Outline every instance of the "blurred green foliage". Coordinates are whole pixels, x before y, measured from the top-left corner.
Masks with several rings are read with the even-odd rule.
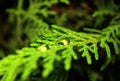
[[[0,0],[0,6],[3,6],[0,13],[0,29],[1,27],[0,34],[0,81],[81,81],[119,81],[120,77],[120,71],[119,73],[120,65],[120,24],[120,14],[119,16],[120,10],[120,1],[114,0],[55,0],[18,0],[16,1],[12,0],[8,0],[8,5],[4,6],[3,4],[7,4],[7,1]]]

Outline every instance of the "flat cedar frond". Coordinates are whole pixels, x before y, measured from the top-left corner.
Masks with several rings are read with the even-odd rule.
[[[50,10],[50,7],[54,4],[60,3],[58,2],[64,3],[68,5],[69,4],[69,0],[31,0],[25,1],[30,5],[26,5],[26,9],[23,8],[25,2],[23,1],[25,0],[18,0],[18,2],[17,9],[7,9],[7,11],[10,15],[10,19],[9,19],[12,23],[16,22],[16,29],[17,35],[16,35],[18,38],[18,42],[21,38],[21,36],[23,33],[27,35],[27,37],[31,40],[29,41],[34,42],[37,38],[38,40],[39,36],[44,34],[48,32],[49,30],[49,28],[48,23],[44,22],[44,19],[49,19],[49,16],[55,16],[57,15],[55,11]]]
[[[77,60],[78,58],[74,51],[73,52],[73,47],[67,47],[66,50],[65,49],[62,53],[62,58],[66,60],[64,60],[65,70],[69,70],[71,67],[71,63],[73,57],[74,60]],[[72,57],[72,58],[71,58],[71,57]]]
[[[10,55],[0,60],[0,76],[2,76],[1,81],[15,81],[17,75],[21,75],[20,80],[22,81],[27,80],[27,79],[33,71],[37,70],[38,69],[37,62],[40,58],[44,59],[41,61],[43,61],[42,65],[44,69],[41,72],[43,77],[45,78],[49,76],[51,72],[55,70],[54,66],[57,66],[57,64],[55,65],[56,60],[59,66],[59,63],[63,63],[64,64],[64,68],[66,71],[70,70],[71,66],[72,60],[77,60],[81,58],[86,58],[88,64],[92,64],[92,56],[90,52],[91,52],[94,54],[95,60],[98,60],[99,58],[98,47],[98,43],[100,43],[100,47],[104,48],[105,49],[107,54],[107,58],[111,59],[111,53],[110,48],[108,44],[108,42],[111,43],[113,43],[115,50],[116,54],[119,54],[119,50],[118,50],[120,45],[119,44],[114,38],[117,38],[120,34],[116,33],[115,32],[116,32],[120,31],[120,27],[118,26],[113,28],[109,27],[105,29],[102,30],[101,33],[97,34],[93,32],[89,33],[83,32],[78,33],[62,27],[56,25],[52,25],[52,31],[48,33],[47,33],[38,39],[33,44],[32,42],[31,47],[25,47],[22,49],[17,51],[15,55]],[[79,58],[78,59],[78,54],[75,53],[73,49],[74,45],[75,46],[79,49],[78,51],[80,52],[80,56],[83,56]],[[57,51],[62,51],[59,53],[57,53]],[[113,32],[113,30],[114,31],[114,35]],[[109,37],[109,42],[108,40]],[[103,67],[104,69],[104,66]]]

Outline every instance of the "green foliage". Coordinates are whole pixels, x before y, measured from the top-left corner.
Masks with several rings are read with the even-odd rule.
[[[120,34],[114,33],[115,34],[111,33],[114,31],[115,33],[117,28],[117,31],[120,31],[120,27],[115,27],[111,29],[111,27],[108,27],[102,30],[101,33],[97,34],[96,33],[92,33],[91,30],[90,31],[91,33],[86,33],[82,32],[78,33],[65,28],[54,25],[52,25],[52,30],[51,32],[46,34],[39,39],[34,43],[31,44],[31,47],[25,47],[20,50],[17,51],[16,54],[9,55],[9,56],[5,58],[0,61],[0,76],[2,76],[2,77],[1,81],[15,81],[16,78],[19,74],[20,76],[20,80],[22,81],[27,80],[31,73],[38,69],[37,62],[40,58],[44,59],[42,61],[42,65],[44,69],[42,71],[42,77],[46,78],[47,77],[49,76],[52,71],[54,71],[55,68],[53,68],[61,63],[65,64],[64,65],[64,69],[67,71],[69,71],[71,67],[71,64],[72,60],[76,60],[86,57],[87,62],[88,64],[92,64],[92,56],[90,52],[92,52],[93,53],[96,60],[100,59],[99,58],[98,49],[98,43],[100,43],[100,45],[99,46],[105,49],[107,54],[107,57],[105,58],[111,59],[111,53],[109,45],[106,43],[113,43],[115,47],[116,53],[117,54],[119,53],[118,49],[119,49],[117,45],[119,44],[118,41],[114,40],[114,36],[117,38]],[[72,49],[76,46],[79,50],[77,50],[81,53],[77,54],[76,54],[74,50]],[[79,58],[78,56],[80,55],[81,57]],[[112,36],[109,35],[111,34]],[[61,52],[58,52],[59,51]],[[57,64],[54,64],[55,63]]]
[[[102,0],[103,2],[102,2],[104,4],[104,6],[99,4],[99,6],[101,6],[101,7],[99,7],[99,9],[93,13],[93,17],[95,17],[96,18],[96,23],[95,24],[96,27],[98,27],[101,26],[101,24],[108,20],[107,19],[109,19],[109,17],[111,17],[110,22],[108,22],[109,24],[114,24],[119,22],[120,15],[119,14],[120,12],[119,12],[119,8],[120,6],[119,6],[115,4],[115,1],[114,0],[110,0],[110,1],[108,5],[105,5],[105,1],[104,0]],[[102,9],[101,7],[103,7]],[[116,20],[117,20],[117,21]],[[107,23],[107,22],[106,23]]]
[[[73,66],[79,61],[86,65],[91,66],[95,63],[93,62],[99,62],[100,60],[104,60],[104,61],[100,67],[101,71],[105,70],[105,69],[108,65],[116,60],[120,60],[119,56],[120,57],[120,39],[119,41],[120,33],[120,16],[118,11],[117,13],[118,8],[115,7],[118,5],[112,4],[112,1],[109,3],[113,5],[111,7],[103,5],[102,6],[103,9],[96,11],[93,13],[93,17],[97,19],[96,20],[95,25],[96,29],[92,28],[87,28],[86,26],[82,32],[76,32],[72,30],[68,29],[64,27],[58,26],[59,25],[63,24],[63,23],[66,19],[68,13],[67,12],[63,13],[59,16],[58,14],[51,10],[50,9],[51,6],[60,2],[66,4],[70,4],[69,0],[28,0],[29,2],[27,8],[23,8],[24,0],[18,0],[18,5],[17,9],[8,9],[7,11],[10,15],[10,19],[11,23],[16,22],[16,32],[15,36],[18,42],[18,43],[22,43],[24,41],[21,41],[22,35],[27,35],[27,36],[30,41],[30,46],[24,47],[22,47],[22,49],[17,50],[16,53],[10,54],[5,57],[0,49],[0,57],[2,57],[2,59],[0,59],[0,80],[3,81],[57,81],[67,81],[69,77],[68,76],[73,74],[69,74],[70,70],[76,67],[80,70],[82,75],[82,70],[79,69],[85,66],[79,65]],[[102,80],[102,76],[98,73],[86,67],[85,69],[88,76],[91,81],[93,81]],[[108,24],[103,28],[100,30],[96,28],[102,27],[101,23],[105,20],[104,16],[108,16],[112,17]],[[53,24],[59,24],[57,25],[50,25],[45,21],[47,20],[52,22],[56,22]],[[49,20],[49,16],[53,16],[56,18],[50,19]],[[87,16],[86,19],[92,16]],[[101,53],[101,49],[103,50],[102,55]],[[105,0],[100,1],[103,3],[104,1]],[[36,78],[36,75],[40,76]],[[78,14],[80,13],[74,12]],[[15,44],[10,43],[13,45]],[[15,46],[12,47],[15,48]]]
[[[67,4],[69,4],[69,0],[48,0],[50,1],[46,0],[45,1],[41,0],[29,0],[28,4],[29,3],[30,4],[26,7],[28,8],[26,9],[23,8],[24,0],[18,0],[18,4],[17,9],[9,9],[6,11],[10,14],[9,18],[10,22],[13,22],[11,23],[15,22],[17,23],[16,26],[16,32],[14,32],[18,34],[15,34],[19,43],[23,43],[21,41],[21,36],[24,34],[26,34],[32,42],[36,40],[36,39],[40,37],[36,36],[39,35],[41,35],[48,32],[49,30],[48,22],[47,24],[44,20],[44,19],[48,19],[50,15],[51,16],[57,16],[59,18],[56,13],[56,12],[53,11],[49,9],[53,4],[56,4],[60,2]],[[31,35],[30,32],[33,32]],[[26,31],[21,31],[24,30]],[[37,33],[37,35],[35,34]]]

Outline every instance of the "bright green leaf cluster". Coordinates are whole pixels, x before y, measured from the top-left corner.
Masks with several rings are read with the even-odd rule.
[[[56,25],[51,25],[52,29],[51,32],[47,33],[38,39],[37,38],[36,42],[32,43],[30,47],[24,47],[23,49],[19,50],[16,53],[18,54],[13,54],[0,60],[0,76],[2,76],[1,80],[4,81],[15,81],[17,76],[21,74],[20,80],[22,81],[27,80],[27,79],[33,71],[37,70],[38,68],[37,61],[38,63],[39,59],[42,59],[42,62],[41,67],[42,65],[44,69],[41,71],[42,75],[42,77],[46,78],[47,77],[55,70],[55,66],[57,66],[62,63],[63,65],[64,63],[64,68],[67,72],[68,71],[71,69],[72,60],[77,60],[85,57],[88,64],[92,64],[92,60],[94,60],[90,57],[94,56],[91,54],[95,54],[94,55],[95,60],[99,60],[99,58],[98,45],[106,50],[108,60],[109,59],[111,59],[111,51],[108,43],[113,43],[115,50],[116,54],[119,54],[119,45],[120,47],[119,39],[116,38],[120,35],[116,32],[120,31],[120,27],[118,26],[117,26],[113,28],[111,26],[104,29],[100,32],[99,33],[95,33],[95,29],[93,32],[90,28],[89,31],[91,33],[81,32],[79,33]],[[79,52],[79,54],[76,54],[75,50],[74,52],[74,47],[77,47]],[[101,67],[104,68],[106,64],[108,64],[110,61],[106,63]],[[82,57],[77,57],[80,56]],[[61,52],[58,52],[59,51]]]

